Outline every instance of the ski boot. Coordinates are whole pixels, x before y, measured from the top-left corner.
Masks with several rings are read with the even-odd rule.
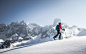
[[[55,37],[52,38],[55,40]]]

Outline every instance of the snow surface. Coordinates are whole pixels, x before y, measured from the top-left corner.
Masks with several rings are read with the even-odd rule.
[[[12,38],[14,38],[19,35],[16,33],[14,34],[9,38],[6,39],[8,40],[12,40]]]
[[[19,42],[23,40],[23,38],[25,35],[21,33],[20,36],[19,36],[17,41]]]
[[[78,36],[86,36],[86,31],[81,31],[81,32],[76,35]]]
[[[0,47],[4,41],[5,40],[0,39]]]
[[[0,49],[0,53],[3,54],[86,54],[86,38],[85,40],[86,36],[82,36],[84,37],[72,37],[68,39],[58,40],[50,41],[42,43],[34,44],[28,44],[27,46],[27,42],[25,45],[17,46],[5,49]]]

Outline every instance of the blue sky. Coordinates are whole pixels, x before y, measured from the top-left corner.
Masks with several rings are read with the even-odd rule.
[[[86,28],[86,1],[84,0],[0,0],[0,24],[3,23],[7,24],[7,25],[11,23],[12,22],[20,21],[24,20],[26,22],[35,23],[43,26],[46,25],[52,25],[55,18],[60,18],[62,21],[63,22],[70,26],[75,25],[82,28]]]

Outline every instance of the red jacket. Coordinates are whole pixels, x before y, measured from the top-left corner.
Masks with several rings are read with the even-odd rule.
[[[62,29],[63,30],[60,23],[59,25],[59,30],[61,30]]]

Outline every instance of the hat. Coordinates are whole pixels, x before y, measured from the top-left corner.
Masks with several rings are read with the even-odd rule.
[[[58,23],[61,24],[61,23],[62,22]]]

